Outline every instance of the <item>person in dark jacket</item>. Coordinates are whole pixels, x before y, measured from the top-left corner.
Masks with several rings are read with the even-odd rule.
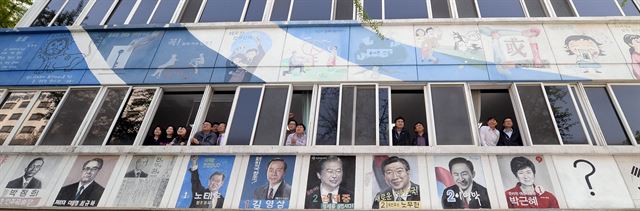
[[[61,188],[54,202],[54,206],[70,206],[93,207],[97,206],[101,198],[105,188],[96,182],[95,179],[103,166],[104,161],[100,158],[94,158],[84,162],[82,167],[79,181],[68,185]]]
[[[414,132],[412,144],[418,146],[429,146],[428,136],[427,135],[426,130],[423,123],[419,122],[418,122],[414,124]]]
[[[192,156],[191,160],[192,164],[190,170],[191,174],[192,198],[190,208],[222,208],[225,199],[222,193],[218,192],[224,184],[225,176],[222,172],[215,172],[209,176],[209,179],[206,188],[201,183],[199,176],[197,160],[198,160],[198,156]]]
[[[513,122],[511,118],[510,117],[506,117],[503,121],[503,126],[504,128],[500,131],[500,135],[499,140],[497,144],[497,146],[521,146],[523,145],[520,133],[519,132],[516,128],[513,128]]]
[[[23,189],[40,189],[42,186],[41,181],[34,177],[40,170],[44,164],[44,160],[42,157],[38,157],[29,162],[28,166],[24,170],[24,175],[9,182],[6,186],[6,188]]]
[[[402,117],[396,117],[394,121],[395,125],[392,131],[393,139],[393,145],[396,146],[407,146],[414,145],[412,136],[410,132],[406,130],[405,125],[405,119]]]
[[[444,209],[463,209],[470,208],[474,209],[483,208],[491,208],[487,189],[474,181],[475,173],[472,162],[462,157],[457,157],[449,161],[449,169],[455,182],[456,183],[446,188],[442,193],[441,203]]]

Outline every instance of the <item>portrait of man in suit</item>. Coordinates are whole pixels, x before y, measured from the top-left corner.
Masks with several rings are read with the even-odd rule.
[[[409,201],[420,202],[420,190],[419,186],[411,181],[411,169],[407,160],[403,158],[392,156],[382,162],[381,168],[384,175],[384,179],[389,188],[379,192],[375,196],[372,208],[374,209],[385,208],[393,208],[393,206],[384,206],[384,204],[393,204],[387,202],[396,202]]]
[[[144,178],[148,177],[148,174],[142,170],[148,165],[149,158],[148,160],[148,157],[141,157],[136,160],[135,168],[130,171],[128,171],[125,175],[126,178]]]
[[[94,158],[84,162],[82,167],[79,181],[62,187],[55,200],[54,206],[97,206],[98,203],[104,191],[104,187],[99,184],[95,181],[96,176],[100,173],[104,163],[103,159],[99,158]]]
[[[208,183],[205,188],[202,184],[199,177],[198,166],[197,159],[198,161],[198,156],[192,156],[191,160],[192,164],[190,169],[191,175],[192,199],[189,208],[222,208],[224,202],[224,198],[223,194],[219,192],[223,185],[225,180],[225,175],[221,172],[215,172],[209,176]]]
[[[29,162],[28,166],[24,170],[24,175],[11,181],[6,185],[6,188],[23,189],[40,189],[42,186],[41,181],[34,177],[40,170],[44,164],[44,160],[42,157],[38,157]]]
[[[441,200],[442,205],[444,209],[487,208],[487,209],[491,208],[489,198],[487,193],[487,189],[473,180],[476,174],[474,170],[473,162],[461,157],[456,157],[449,161],[449,169],[452,175],[455,184],[444,189]]]
[[[343,181],[343,162],[338,156],[330,156],[320,162],[319,168],[316,169],[316,175],[320,181],[320,183],[314,187],[306,191],[305,209],[336,209],[338,208],[337,204],[346,204],[353,203],[353,193],[342,186],[341,185]]]
[[[285,161],[281,158],[272,158],[268,163],[267,173],[266,174],[268,183],[263,185],[256,188],[254,192],[254,200],[285,200],[289,199],[291,191],[291,186],[283,179],[287,169],[287,165]]]

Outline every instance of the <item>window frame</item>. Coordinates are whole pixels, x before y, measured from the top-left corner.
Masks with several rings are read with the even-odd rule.
[[[54,118],[57,114],[59,110],[60,105],[66,100],[69,87],[64,89],[58,89],[52,88],[54,89],[30,90],[14,90],[20,92],[25,92],[36,91],[29,105],[25,109],[23,114],[27,114],[31,112],[32,109],[36,108],[36,102],[40,96],[44,92],[56,92],[63,91],[64,95],[60,101],[56,106],[55,110],[53,112],[50,120]],[[14,139],[20,132],[25,121],[28,121],[29,115],[22,115],[16,122],[12,131],[7,137],[4,142],[4,146],[9,146]],[[27,145],[30,146],[37,146],[42,138],[44,133],[52,121],[48,121],[45,126],[45,128],[36,141],[33,145]],[[20,146],[19,144],[14,146]]]
[[[74,139],[71,145],[78,146],[104,146],[105,140],[109,137],[114,126],[115,122],[120,115],[122,110],[126,104],[126,100],[129,96],[132,91],[133,86],[103,86],[99,93],[94,101],[94,107],[90,108],[88,115],[85,119],[83,123],[79,132]],[[84,145],[84,142],[89,132],[90,127],[92,126],[100,108],[101,108],[104,103],[109,88],[126,88],[128,89],[124,98],[120,104],[119,109],[117,113],[111,123],[104,139],[100,145]]]
[[[424,88],[425,90],[425,107],[427,110],[427,125],[429,141],[429,146],[438,146],[438,142],[437,138],[434,111],[433,100],[433,96],[431,92],[433,87],[460,87],[461,85],[465,96],[465,104],[467,111],[467,122],[470,126],[471,142],[470,144],[458,145],[442,145],[446,147],[449,146],[479,146],[479,134],[476,128],[474,113],[473,109],[472,100],[469,84],[464,82],[435,82],[431,83],[427,83]]]
[[[287,124],[288,120],[288,116],[290,109],[291,102],[293,94],[293,85],[289,84],[262,84],[262,89],[254,123],[250,141],[249,146],[254,146],[255,137],[256,133],[261,110],[265,92],[267,87],[287,87],[288,90],[285,104],[285,108],[281,123],[279,140],[277,145],[265,145],[268,146],[283,146],[285,143],[284,137]]]
[[[311,143],[311,144],[307,146],[334,146],[332,145],[317,145],[316,143],[317,133],[316,135],[316,130],[318,126],[319,114],[320,110],[321,98],[322,97],[321,93],[323,88],[338,88],[340,93],[341,92],[340,85],[317,85],[317,91],[314,92],[313,100],[311,101],[315,101],[312,105],[316,108],[312,110],[313,121],[311,122],[312,124],[312,128],[314,129],[312,134]],[[336,142],[335,146],[338,146],[338,141],[337,137],[338,130],[336,130]],[[339,124],[339,114],[340,110],[338,109],[337,127],[339,127],[338,122]],[[340,99],[338,99],[338,108],[340,108]],[[340,94],[339,93],[338,98],[340,98]]]
[[[39,95],[41,91],[39,90],[28,90],[30,89],[20,90],[22,89],[12,90],[4,89],[4,91],[0,96],[2,96],[0,103],[4,104],[5,99],[10,96],[10,93],[15,92],[21,92],[26,93],[33,92],[33,95],[29,101],[30,101],[29,105],[26,107],[24,111],[29,111],[35,106],[35,102],[39,96]],[[18,120],[14,120],[16,121],[16,123],[8,134],[4,141],[0,146],[8,146],[9,144],[12,140],[14,136],[18,134],[18,130],[23,122],[26,121],[28,115],[21,115],[21,116]],[[2,125],[2,127],[6,126],[7,125]],[[9,114],[8,117],[10,117]]]
[[[500,83],[495,84],[470,84],[469,87],[470,98],[469,102],[471,111],[470,115],[473,120],[472,122],[474,130],[473,131],[477,134],[478,146],[487,147],[481,145],[480,140],[478,123],[484,120],[479,118],[475,114],[475,105],[473,101],[473,95],[472,91],[477,90],[507,90],[510,100],[514,114],[513,118],[517,120],[518,125],[513,127],[518,129],[521,135],[522,142],[523,146],[529,146],[525,141],[524,137],[522,135],[524,129],[525,131],[524,125],[520,122],[525,121],[523,115],[521,114],[525,111],[521,110],[519,98],[516,98],[516,94],[512,88],[515,85],[512,83],[505,83],[507,84]],[[528,132],[528,127],[526,129]]]
[[[244,21],[249,4],[250,0],[243,0],[244,4],[242,12],[238,21],[232,22],[201,22],[204,23],[237,23],[246,22]],[[210,0],[202,0],[202,3],[196,16],[194,24],[195,23],[201,23],[200,20],[201,18],[207,3]],[[267,0],[265,4],[265,9],[263,12],[262,22],[266,21],[265,20],[265,14],[267,11],[267,7],[270,7],[269,2],[271,0]],[[180,14],[179,12],[178,17],[174,17],[173,21],[172,23],[176,22],[176,19],[179,19],[184,9],[180,9]],[[186,2],[184,2],[181,6],[186,9]],[[183,1],[185,0],[180,0]],[[255,21],[250,21],[253,22]],[[226,142],[226,137],[225,140]]]
[[[617,8],[621,15],[619,16],[587,16],[590,17],[594,17],[598,18],[607,17],[621,17],[627,16],[624,12],[624,11],[620,5],[617,0],[610,0],[608,1],[613,1],[613,3]],[[569,2],[571,9],[575,16],[572,17],[581,17],[580,13],[577,8],[574,2],[573,1],[575,0],[565,0]],[[550,14],[554,15],[550,17],[557,17],[554,10],[553,6],[550,1],[554,1],[552,0],[545,0],[548,1],[547,8],[549,8]],[[631,0],[627,2],[633,4],[637,7],[636,8],[640,10],[640,2],[637,1],[639,0]],[[604,1],[606,0],[601,0]]]
[[[339,146],[380,146],[379,143],[379,87],[378,83],[340,83],[339,86],[338,113],[337,126],[336,145]],[[342,95],[344,86],[356,86],[354,87],[363,86],[375,86],[375,105],[376,109],[375,110],[376,116],[375,129],[374,131],[376,135],[375,142],[377,143],[374,145],[356,145],[355,138],[355,132],[356,128],[355,123],[356,120],[355,115],[352,121],[353,128],[352,131],[352,139],[350,145],[340,145],[341,120],[342,116]],[[354,102],[357,100],[357,88],[354,92],[354,98],[355,98]],[[353,106],[353,110],[356,111],[356,104],[354,103]],[[352,113],[355,114],[355,112]]]
[[[626,117],[621,117],[622,113],[619,113],[620,109],[617,100],[612,94],[612,90],[609,88],[608,84],[579,84],[580,89],[584,97],[585,105],[584,109],[588,109],[588,114],[592,120],[593,126],[595,128],[594,133],[597,133],[598,143],[599,146],[608,146],[604,133],[601,128],[591,104],[587,94],[585,88],[604,88],[608,95],[610,101],[614,108],[615,113],[618,117],[618,119],[621,123],[622,127],[626,137],[630,139],[631,145],[618,145],[621,146],[631,146],[636,145],[632,142],[634,142],[635,138],[630,136],[625,125],[626,123]],[[612,146],[617,146],[616,144]],[[596,134],[593,135],[596,137]],[[623,118],[625,118],[623,122]]]
[[[252,146],[254,135],[255,128],[259,114],[259,110],[261,106],[261,100],[263,95],[264,89],[264,85],[240,85],[236,87],[235,86],[235,91],[234,98],[232,102],[232,106],[230,112],[226,128],[225,136],[224,136],[219,145],[220,146],[224,146],[228,145],[227,141],[230,133],[230,129],[233,125],[233,120],[235,116],[236,106],[237,108],[237,102],[239,98],[241,88],[260,88],[261,90],[260,100],[258,104],[256,113],[256,117],[254,120],[253,126],[250,137],[249,144],[247,145],[230,145],[233,146]],[[192,134],[194,134],[194,129],[192,129]]]
[[[564,146],[563,139],[562,139],[552,110],[550,104],[546,91],[544,88],[545,84],[541,82],[518,82],[514,83],[513,82],[512,91],[516,94],[518,103],[518,112],[520,116],[521,114],[522,121],[519,121],[519,124],[523,124],[526,131],[521,131],[521,135],[525,135],[523,136],[528,140],[526,141],[528,145],[524,144],[525,141],[523,139],[523,146],[557,146],[554,144],[542,144],[538,145],[534,144],[531,135],[529,127],[527,118],[522,105],[522,101],[519,92],[517,88],[519,86],[534,86],[532,87],[538,86],[543,94],[548,113],[553,124],[555,132],[559,142],[558,146]]]
[[[586,120],[582,118],[581,110],[578,105],[579,102],[577,98],[577,93],[573,92],[571,84],[563,83],[543,83],[542,85],[545,98],[551,114],[557,134],[562,145],[573,146],[592,146],[594,142],[591,137],[587,129],[587,124]],[[563,140],[558,127],[555,118],[555,113],[554,115],[545,87],[549,86],[563,86],[567,88],[573,103],[572,103],[578,117],[582,126],[582,130],[584,134],[587,139],[587,144],[564,144],[564,140]]]
[[[387,131],[388,145],[381,145],[380,142],[380,138],[378,134],[377,140],[378,144],[377,146],[393,146],[392,135],[392,129],[394,129],[390,126],[393,124],[393,115],[392,110],[393,112],[392,104],[393,106],[392,93],[392,89],[393,87],[389,85],[379,85],[377,89],[378,94],[377,99],[378,109],[378,119],[377,117],[378,124],[377,122],[378,128],[377,133],[379,134],[380,132],[380,127],[379,129],[380,124],[379,119],[380,121],[380,112],[379,114],[380,106],[380,99],[379,92],[380,94],[380,89],[387,89],[388,103],[387,110],[388,118]],[[422,89],[423,91],[424,93],[424,89]],[[425,113],[426,115],[426,110]],[[427,129],[426,127],[425,130]]]
[[[609,94],[613,104],[616,112],[617,112],[621,122],[622,122],[623,128],[625,132],[631,143],[631,145],[636,147],[640,146],[640,144],[638,144],[638,140],[633,136],[633,131],[630,126],[627,119],[614,91],[612,86],[639,86],[640,88],[640,83],[607,83],[605,88]]]

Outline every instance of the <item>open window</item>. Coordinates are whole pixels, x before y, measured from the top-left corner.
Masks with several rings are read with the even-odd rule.
[[[179,134],[187,138],[183,138],[182,143],[186,144],[189,135],[187,131],[177,131],[182,127],[186,129],[191,127],[194,124],[199,107],[203,98],[204,88],[164,88],[159,103],[157,110],[156,110],[144,140],[143,145],[166,145],[171,144],[180,145],[181,141],[177,140]],[[157,133],[159,128],[160,134]]]
[[[394,146],[409,145],[428,145],[428,138],[425,102],[424,86],[418,87],[392,87],[391,94],[391,115],[389,119],[390,124],[391,136],[390,140]],[[419,122],[424,129],[423,133],[424,143],[418,143],[418,136],[415,132],[415,127]],[[400,117],[404,118],[402,129],[400,129],[395,120]],[[408,134],[405,136],[395,130],[403,131]],[[407,138],[410,140],[403,140]],[[383,144],[381,138],[381,145]]]
[[[498,145],[503,146],[522,146],[523,144],[522,138],[520,132],[522,131],[518,126],[518,118],[515,113],[510,92],[507,86],[491,86],[485,87],[481,86],[471,87],[472,99],[477,127],[479,131],[480,143],[482,145],[494,146]],[[488,124],[489,118],[493,118],[496,124],[495,129],[491,128]],[[492,134],[492,132],[497,132],[497,140]],[[498,141],[502,138],[502,142]],[[505,138],[501,136],[506,135]],[[505,134],[505,128],[507,132]]]

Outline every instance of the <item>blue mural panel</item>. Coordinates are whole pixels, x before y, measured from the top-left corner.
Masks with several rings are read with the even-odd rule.
[[[348,81],[417,81],[418,79],[417,71],[416,66],[412,65],[408,66],[350,66],[349,69]]]
[[[418,79],[421,81],[458,81],[462,80],[471,81],[485,81],[489,80],[489,76],[486,65],[431,65],[429,66],[418,66]]]
[[[86,70],[38,70],[36,71],[26,71],[19,81],[18,81],[17,85],[76,85],[82,79],[84,74]]]
[[[288,29],[288,33],[285,42],[285,47],[282,58],[281,66],[292,67],[303,69],[315,66],[327,66],[346,65],[348,60],[349,34],[349,27],[296,27]]]
[[[117,69],[115,70],[92,70],[87,72],[79,83],[83,85],[97,85],[101,84],[105,85],[112,84],[142,84],[144,81],[148,71],[148,69]],[[96,75],[107,78],[111,76],[118,77],[123,82],[117,81],[110,81],[101,83],[96,77]]]
[[[248,82],[254,82],[261,83],[266,82],[262,78],[255,75],[257,68],[214,68],[213,74],[211,78],[210,82],[215,83],[227,83]],[[275,74],[277,79],[278,69],[267,68],[270,69],[264,71],[271,71],[274,76]]]
[[[20,79],[25,72],[26,71],[0,71],[0,85],[16,85],[17,80]]]
[[[225,37],[219,51],[224,56],[219,56],[216,61],[215,67],[244,67],[269,66],[269,62],[275,65],[279,62],[270,60],[276,58],[280,59],[281,54],[275,53],[275,49],[282,49],[284,34],[273,30],[227,30],[225,33]],[[281,45],[276,48],[275,45],[276,44]],[[270,57],[269,59],[265,59],[265,57]]]
[[[96,35],[92,36],[92,40],[95,37],[102,40],[98,46],[98,49],[103,60],[106,61],[106,66],[98,66],[93,68],[110,68],[114,69],[133,68],[148,68],[150,65],[158,48],[158,46],[164,34],[164,31],[116,31],[112,32],[103,32],[108,34],[102,38],[101,35]]]
[[[217,50],[221,44],[224,33],[224,29],[212,29],[210,30],[172,30],[166,32],[158,48],[158,50],[151,65],[152,68],[190,68],[213,67],[217,58],[218,54]]]
[[[350,38],[350,52],[349,61],[359,65],[416,65],[416,59],[414,43],[414,39],[412,35],[413,26],[399,27],[392,27],[380,28],[384,38],[379,37],[375,32],[361,26],[351,27]]]
[[[54,70],[85,69],[89,68],[85,60],[85,55],[78,48],[70,32],[63,32],[59,33],[50,34],[46,40],[39,47],[33,60],[29,66],[29,69],[36,70]]]
[[[13,33],[3,33],[0,37],[0,70],[21,70],[26,69],[36,53],[38,48],[47,37],[47,34],[35,34]]]
[[[487,67],[489,74],[490,80],[513,80],[517,81],[550,80],[560,80],[562,79],[559,72],[556,67],[556,65],[552,65],[546,64],[539,66],[535,66],[532,64],[525,65],[507,64],[488,64]]]
[[[170,69],[158,68],[149,70],[145,79],[143,83],[153,83],[157,84],[168,83],[208,83],[213,73],[213,68],[174,68]]]
[[[320,67],[322,66],[308,67],[288,66],[280,67],[280,71],[278,77],[278,81],[339,81],[343,81],[347,80],[348,70],[348,66],[328,66]]]

